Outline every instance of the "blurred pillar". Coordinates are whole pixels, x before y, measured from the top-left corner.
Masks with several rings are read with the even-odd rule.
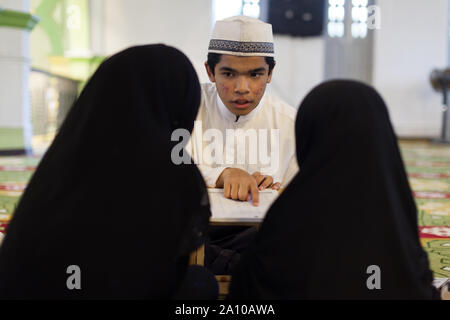
[[[39,19],[29,13],[29,1],[23,0],[0,0],[0,150],[22,150],[31,151],[32,128],[31,123],[31,111],[29,93],[30,57],[29,42],[29,33],[35,26]]]

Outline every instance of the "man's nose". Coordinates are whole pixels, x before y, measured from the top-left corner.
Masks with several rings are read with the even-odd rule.
[[[241,77],[238,77],[235,87],[235,93],[242,94],[250,93],[249,92],[249,87],[247,79],[243,76],[239,76]]]

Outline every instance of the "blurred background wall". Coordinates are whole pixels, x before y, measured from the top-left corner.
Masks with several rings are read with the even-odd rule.
[[[238,14],[254,16],[273,24],[275,34],[276,66],[269,91],[296,107],[309,90],[324,80],[338,78],[353,78],[374,85],[386,101],[397,134],[401,137],[438,137],[441,129],[442,97],[428,84],[431,69],[448,67],[449,0],[262,0],[23,0],[0,0],[0,150],[3,145],[13,149],[43,144],[43,149],[50,142],[73,100],[88,78],[104,58],[130,46],[151,43],[164,43],[182,50],[192,61],[202,82],[208,81],[203,65],[206,59],[209,37],[215,20]],[[19,28],[6,22],[10,12],[21,12],[37,20],[32,28]]]

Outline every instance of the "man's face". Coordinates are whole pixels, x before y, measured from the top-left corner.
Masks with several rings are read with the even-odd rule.
[[[219,96],[226,107],[235,115],[245,115],[252,111],[259,103],[264,94],[267,83],[270,83],[272,74],[269,75],[269,67],[264,58],[258,56],[246,57],[227,55],[222,55],[220,61],[216,66],[213,74],[207,64],[205,64],[210,81],[215,82]]]

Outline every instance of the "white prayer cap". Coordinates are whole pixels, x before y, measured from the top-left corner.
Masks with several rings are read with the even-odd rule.
[[[216,22],[211,39],[209,44],[208,53],[214,53],[241,56],[263,56],[274,57],[274,49],[272,29],[272,25],[257,19],[241,15],[232,17],[222,20]]]

